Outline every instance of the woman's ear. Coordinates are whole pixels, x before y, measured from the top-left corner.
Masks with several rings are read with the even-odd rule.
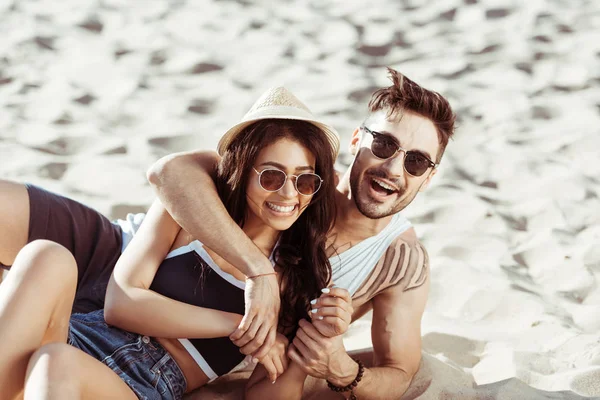
[[[350,154],[355,155],[356,155],[360,146],[361,136],[362,138],[361,130],[358,126],[352,134],[349,149]]]

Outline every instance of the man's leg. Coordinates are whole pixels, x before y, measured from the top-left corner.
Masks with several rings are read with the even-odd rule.
[[[11,266],[13,263],[17,254],[28,243],[30,213],[29,198],[25,185],[5,180],[0,180],[0,263],[6,266]]]
[[[228,374],[217,379],[217,380],[194,391],[185,395],[183,400],[200,400],[204,399],[219,400],[236,400],[244,398],[244,392],[245,386],[251,374],[251,371],[241,371]]]
[[[216,400],[235,400],[243,397],[245,386],[251,374],[251,371],[239,371],[221,377],[215,381],[196,390],[186,395],[184,400],[198,400],[208,398]],[[343,399],[344,397],[339,394],[332,391],[327,387],[325,380],[313,378],[309,376],[306,382],[303,399],[318,400],[325,399]],[[360,358],[367,367],[372,366],[372,349],[365,349],[349,353],[354,358]]]
[[[19,250],[27,243],[40,239],[52,241],[60,244],[71,252],[75,258],[78,270],[77,292],[73,308],[73,312],[90,312],[103,307],[107,284],[115,264],[121,253],[122,237],[121,229],[110,222],[106,217],[94,210],[78,202],[35,186],[0,180],[0,262],[9,266]]]

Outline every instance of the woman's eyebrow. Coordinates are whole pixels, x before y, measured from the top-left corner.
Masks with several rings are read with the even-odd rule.
[[[272,166],[285,171],[288,168],[282,164],[276,162],[270,161],[263,163],[259,165],[259,167],[264,166]],[[294,169],[298,171],[314,171],[314,167],[310,166],[298,166],[294,168]]]

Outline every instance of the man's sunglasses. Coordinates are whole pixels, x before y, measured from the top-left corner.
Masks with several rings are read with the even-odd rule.
[[[393,157],[401,151],[405,152],[404,164],[404,168],[408,174],[417,177],[422,175],[430,168],[434,168],[440,165],[433,162],[426,156],[419,152],[407,150],[399,146],[399,145],[395,139],[388,135],[373,131],[362,125],[361,128],[362,129],[373,136],[373,140],[370,149],[373,155],[378,158],[385,160]]]
[[[297,175],[288,175],[284,172],[278,169],[266,169],[259,172],[259,171],[253,168],[258,175],[260,187],[268,192],[276,192],[283,188],[288,178],[295,178],[294,184],[297,192],[302,195],[307,196],[315,194],[320,188],[323,181],[319,175],[312,173],[304,173]]]

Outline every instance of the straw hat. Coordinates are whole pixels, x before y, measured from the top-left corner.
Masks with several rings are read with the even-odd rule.
[[[276,87],[268,90],[258,99],[242,119],[242,121],[231,128],[223,135],[218,144],[218,152],[221,156],[230,144],[244,128],[253,123],[265,119],[281,119],[306,121],[314,125],[323,131],[330,143],[332,152],[335,160],[338,154],[340,146],[340,142],[339,135],[336,130],[328,125],[317,120],[308,108],[289,91],[283,87]]]

